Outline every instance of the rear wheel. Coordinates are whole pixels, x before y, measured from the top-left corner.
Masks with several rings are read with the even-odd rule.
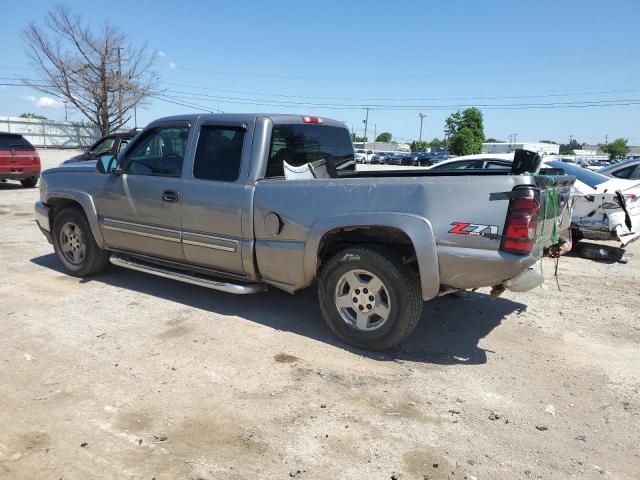
[[[392,250],[369,247],[354,247],[341,251],[328,261],[319,279],[319,301],[325,321],[333,332],[341,339],[351,345],[371,350],[383,350],[399,345],[413,330],[422,316],[422,301],[418,274],[401,260]]]
[[[32,188],[36,186],[38,181],[38,177],[31,177],[24,179],[20,180],[20,182],[24,188]]]
[[[69,274],[79,277],[89,276],[105,269],[109,263],[109,252],[100,249],[96,242],[83,212],[76,208],[66,208],[58,213],[53,221],[52,237],[55,253]]]

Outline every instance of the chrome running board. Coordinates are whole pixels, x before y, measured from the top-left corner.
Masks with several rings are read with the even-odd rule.
[[[257,283],[237,284],[221,281],[199,274],[179,271],[155,265],[132,258],[114,254],[110,256],[110,261],[113,265],[147,273],[165,278],[167,278],[211,289],[229,293],[242,295],[258,293],[266,290],[266,285]]]

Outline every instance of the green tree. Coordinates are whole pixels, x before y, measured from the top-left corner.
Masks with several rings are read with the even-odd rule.
[[[451,138],[461,128],[462,118],[461,112],[457,111],[452,114],[446,119],[445,124],[444,133],[447,138]]]
[[[463,112],[455,112],[448,117],[445,123],[445,133],[449,139],[449,151],[456,155],[464,155],[480,153],[482,149],[482,145],[484,138],[483,115],[477,108],[466,108]]]
[[[504,141],[496,139],[497,138],[491,137],[486,139],[485,138],[485,143],[505,143]]]
[[[564,155],[572,155],[574,154],[574,150],[583,148],[582,147],[582,146],[577,140],[573,139],[567,144],[561,144],[559,150],[559,154]]]
[[[618,157],[622,157],[628,154],[630,150],[628,143],[628,139],[623,138],[619,138],[607,144],[600,145],[600,149],[604,152],[609,154],[611,159]]]
[[[32,113],[24,113],[20,115],[20,118],[36,119],[41,120],[47,120],[47,117],[38,114]]]
[[[388,132],[384,132],[380,134],[377,137],[375,141],[378,142],[391,142],[392,138],[392,134]]]
[[[434,138],[429,142],[429,146],[433,149],[438,149],[443,148],[445,147],[445,143],[444,141],[437,138]]]
[[[429,142],[423,141],[422,142],[418,141],[412,141],[410,145],[411,152],[422,151],[426,150],[429,146]]]
[[[351,136],[353,142],[367,142],[369,138],[365,137],[359,136],[355,133],[352,133]]]
[[[481,142],[480,144],[480,148],[477,147],[477,140],[472,129],[464,125],[458,132],[451,137],[449,144],[449,151],[455,155],[468,155],[478,153],[481,151]]]
[[[550,140],[539,140],[540,143],[551,144],[557,144],[557,142]]]

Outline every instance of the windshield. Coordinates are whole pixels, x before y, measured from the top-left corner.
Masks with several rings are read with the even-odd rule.
[[[610,178],[593,171],[581,167],[576,165],[558,161],[546,162],[546,165],[556,168],[563,169],[566,173],[566,174],[575,176],[579,181],[593,188],[601,184],[610,180]]]
[[[106,137],[91,149],[90,153],[95,156],[98,156],[105,153],[110,153],[112,148],[115,141],[115,137]]]

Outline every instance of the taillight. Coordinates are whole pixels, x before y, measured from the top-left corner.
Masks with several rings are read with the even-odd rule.
[[[303,123],[318,124],[324,123],[323,122],[322,118],[317,117],[313,116],[303,116],[302,119]]]
[[[540,205],[537,199],[533,198],[517,198],[510,201],[500,249],[506,252],[518,254],[528,254],[533,249],[537,227]]]

